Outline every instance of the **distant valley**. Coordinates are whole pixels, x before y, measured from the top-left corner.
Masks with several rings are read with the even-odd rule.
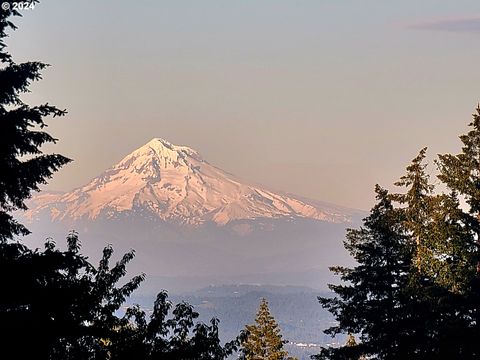
[[[324,290],[331,277],[327,267],[336,264],[345,264],[351,261],[343,248],[342,241],[347,227],[356,227],[363,216],[363,212],[275,191],[245,182],[208,163],[197,151],[185,146],[174,145],[162,139],[155,138],[131,153],[84,186],[65,193],[41,192],[29,201],[29,211],[19,214],[34,234],[25,239],[35,246],[40,246],[46,237],[53,237],[59,246],[70,229],[78,231],[84,250],[93,260],[97,259],[102,248],[111,243],[118,254],[135,248],[136,257],[129,268],[130,273],[146,272],[147,281],[140,291],[150,295],[160,288],[167,288],[176,291],[199,288],[210,284],[241,283],[256,283],[282,285],[302,285]]]
[[[320,306],[317,300],[318,295],[324,296],[329,293],[316,291],[312,288],[295,286],[241,285],[226,285],[222,286],[212,286],[181,294],[173,294],[170,298],[175,302],[186,301],[195,306],[195,310],[200,314],[199,320],[207,322],[214,317],[220,319],[220,336],[223,341],[234,339],[246,325],[253,322],[261,297],[266,298],[272,311],[282,330],[283,338],[290,342],[285,346],[291,354],[296,356],[300,359],[308,359],[310,355],[318,353],[321,347],[333,342],[332,338],[322,333],[324,329],[332,325],[332,316]],[[153,302],[153,296],[134,296],[129,303],[139,303],[144,309],[148,310]]]

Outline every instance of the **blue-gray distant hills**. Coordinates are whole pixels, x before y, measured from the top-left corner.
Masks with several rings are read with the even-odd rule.
[[[98,257],[103,246],[111,243],[119,253],[134,248],[137,256],[130,266],[130,272],[145,272],[149,278],[141,291],[148,293],[164,287],[176,292],[212,284],[235,283],[258,283],[304,285],[325,290],[326,279],[331,279],[326,267],[350,262],[342,244],[346,227],[358,227],[363,212],[270,190],[264,187],[247,183],[205,161],[198,152],[188,147],[174,145],[164,140],[155,138],[130,154],[84,186],[65,193],[42,192],[33,197],[29,203],[29,210],[20,216],[33,233],[26,240],[39,246],[46,237],[53,237],[59,245],[68,231],[74,229],[79,232],[84,251],[94,259]]]
[[[253,323],[261,299],[265,298],[269,303],[269,308],[280,326],[283,338],[289,342],[286,346],[290,354],[302,360],[310,359],[310,355],[319,353],[320,347],[335,342],[344,343],[345,339],[342,335],[337,339],[333,339],[322,332],[334,323],[331,314],[320,306],[317,299],[319,295],[328,296],[329,294],[308,287],[298,286],[282,286],[236,284],[238,285],[210,286],[197,290],[171,296],[171,300],[176,303],[185,301],[193,305],[196,311],[200,314],[199,320],[207,323],[214,317],[219,319],[219,335],[223,342],[235,338],[246,325]],[[129,302],[139,304],[147,313],[152,310],[153,296],[134,296]]]

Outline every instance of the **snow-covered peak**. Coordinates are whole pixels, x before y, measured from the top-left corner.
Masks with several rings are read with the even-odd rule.
[[[153,138],[153,139],[139,149],[141,149],[147,147],[153,149],[158,153],[162,153],[166,150],[168,150],[176,152],[183,152],[199,154],[196,151],[186,146],[183,146],[175,145],[164,139],[160,138]]]
[[[290,195],[279,194],[264,188],[243,183],[233,176],[211,165],[202,159],[198,152],[186,146],[178,146],[160,138],[155,138],[125,157],[119,162],[84,186],[70,192],[52,197],[38,198],[35,206],[29,211],[31,216],[42,210],[48,209],[53,219],[78,218],[86,217],[92,219],[100,216],[113,217],[125,212],[153,214],[162,220],[195,225],[211,222],[221,225],[237,220],[264,218],[308,218],[332,222],[349,222],[349,214],[337,207],[325,206]]]
[[[153,139],[130,154],[125,157],[122,161],[130,159],[133,157],[147,157],[147,160],[152,158],[165,159],[177,162],[181,159],[189,156],[193,156],[197,158],[201,158],[198,152],[186,146],[181,146],[175,145],[163,139],[159,138],[153,138]]]
[[[168,141],[162,138],[159,138],[155,137],[157,138],[153,138],[145,145],[148,146],[153,146],[159,143],[163,145],[164,146],[171,148],[175,147],[175,145],[174,145]]]

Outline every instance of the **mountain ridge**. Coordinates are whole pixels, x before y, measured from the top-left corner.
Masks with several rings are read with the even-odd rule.
[[[267,283],[275,285],[303,285],[324,289],[332,277],[327,268],[332,265],[349,265],[350,259],[343,246],[345,229],[358,226],[364,212],[280,192],[246,182],[210,164],[195,150],[189,147],[174,145],[162,139],[155,138],[129,154],[84,185],[64,193],[41,192],[28,202],[28,212],[18,213],[19,218],[33,233],[24,240],[32,247],[42,247],[45,238],[62,239],[72,228],[78,232],[86,255],[97,261],[104,247],[110,245],[120,254],[135,248],[136,256],[129,268],[130,274],[147,273],[149,277],[141,288],[146,293],[163,288],[182,290],[215,284],[234,283]]]
[[[348,223],[359,211],[298,196],[289,193],[272,191],[260,185],[254,185],[241,180],[204,160],[199,152],[187,146],[175,145],[161,138],[155,138],[127,155],[121,160],[84,185],[64,193],[44,192],[33,197],[25,217],[31,220],[46,210],[53,221],[59,221],[68,218],[73,219],[86,218],[93,220],[101,216],[108,218],[124,212],[142,213],[146,211],[162,220],[184,225],[198,226],[209,222],[222,226],[235,220],[305,218],[336,223]]]

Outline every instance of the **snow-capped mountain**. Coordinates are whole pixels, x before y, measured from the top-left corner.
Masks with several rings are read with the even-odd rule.
[[[26,240],[32,247],[42,247],[45,238],[51,237],[61,245],[66,234],[73,228],[78,232],[83,245],[82,251],[94,260],[105,246],[110,243],[120,254],[133,248],[137,255],[129,270],[133,273],[147,272],[150,280],[143,286],[144,292],[150,289],[154,292],[161,288],[176,289],[190,289],[211,284],[240,283],[252,283],[287,284],[325,287],[329,277],[328,266],[348,263],[349,258],[343,247],[345,228],[357,226],[364,213],[275,191],[245,182],[205,161],[197,151],[185,146],[177,146],[156,137],[83,186],[66,193],[42,192],[34,196],[28,204],[29,211],[18,214],[19,220],[33,232]]]
[[[41,214],[48,213],[52,221],[106,218],[114,218],[121,214],[148,214],[162,220],[177,224],[198,225],[208,223],[214,223],[220,226],[238,220],[300,218],[319,220],[334,223],[348,223],[351,219],[352,211],[342,208],[268,190],[262,187],[251,185],[244,182],[205,161],[198,152],[188,147],[174,145],[163,139],[155,138],[125,157],[118,163],[85,185],[67,193],[55,193],[43,192],[33,198],[26,215],[31,221]]]

